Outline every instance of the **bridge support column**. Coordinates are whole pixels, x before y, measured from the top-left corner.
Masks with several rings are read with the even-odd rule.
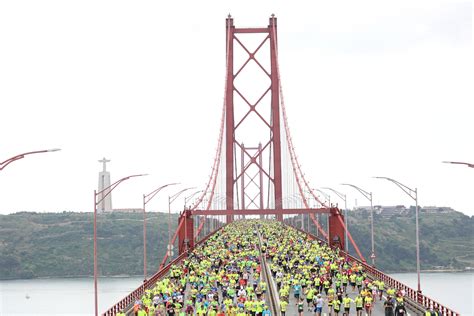
[[[178,250],[180,255],[188,250],[192,250],[194,247],[194,220],[191,213],[191,210],[186,210],[180,215],[179,222],[184,221],[184,222],[180,229],[178,233],[179,243],[179,248]]]
[[[329,235],[330,245],[341,249],[347,251],[345,248],[345,234],[344,227],[342,223],[344,223],[344,217],[338,208],[331,208],[329,216]]]

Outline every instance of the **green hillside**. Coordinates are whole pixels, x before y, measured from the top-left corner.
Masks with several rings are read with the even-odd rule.
[[[8,215],[0,215],[0,279],[51,277],[89,276],[93,274],[93,229],[92,225],[93,215],[89,213],[65,213],[19,213]],[[421,270],[440,269],[462,269],[466,267],[474,267],[474,218],[457,212],[438,214],[420,213],[420,234]],[[98,216],[98,231],[99,265],[100,275],[141,275],[143,271],[143,220],[142,213],[112,213]],[[415,271],[415,220],[413,215],[385,217],[374,215],[377,262],[377,267],[387,272]],[[164,255],[168,237],[168,215],[161,213],[149,213],[147,229],[147,252],[149,273],[156,271],[160,262]],[[349,229],[359,247],[367,259],[370,254],[370,237],[369,212],[363,211],[349,212]],[[177,219],[176,214],[172,218],[172,232],[176,229]],[[351,246],[350,251],[354,253]]]
[[[441,213],[427,213],[421,212],[419,216],[420,242],[420,266],[422,270],[461,269],[468,267],[474,267],[474,217],[470,217],[459,212]],[[404,216],[396,215],[389,217],[385,217],[375,214],[374,221],[375,251],[377,256],[376,266],[386,272],[401,272],[416,271],[416,250],[415,219],[414,212]],[[349,230],[360,249],[369,262],[371,245],[369,211],[349,211]],[[351,253],[356,254],[351,245],[349,249]]]
[[[76,276],[88,276],[93,275],[93,213],[79,213],[65,212],[63,213],[19,213],[8,215],[0,215],[0,279],[48,277],[53,276],[65,277]],[[100,275],[143,275],[143,215],[139,213],[112,213],[98,216],[98,245],[99,271]],[[149,273],[156,271],[164,255],[168,238],[168,214],[158,213],[149,213],[147,217],[147,260]],[[172,233],[176,229],[177,217],[175,213],[172,218]]]

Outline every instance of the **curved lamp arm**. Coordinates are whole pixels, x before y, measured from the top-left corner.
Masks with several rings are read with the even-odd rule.
[[[180,195],[184,192],[191,189],[195,189],[197,187],[190,187],[188,188],[182,189],[182,190],[169,197],[169,202],[170,204],[174,202],[179,196]]]
[[[395,184],[401,189],[414,200],[416,201],[417,189],[412,189],[405,185],[391,178],[385,177],[372,177],[375,178],[380,179],[384,179],[389,181]]]
[[[161,186],[148,194],[143,194],[144,204],[146,204],[152,199],[163,189],[169,186],[180,184],[181,183],[172,183],[168,184]]]
[[[332,191],[334,193],[345,202],[346,202],[346,195],[339,192],[331,188],[327,187],[322,187],[322,189],[326,189]]]
[[[360,192],[363,196],[371,202],[372,202],[372,193],[364,190],[354,185],[345,183],[340,184],[350,186],[354,188]]]
[[[57,148],[55,149],[50,149],[37,151],[33,151],[20,154],[19,154],[8,159],[0,163],[0,171],[2,170],[11,163],[15,161],[23,158],[28,155],[42,153],[59,151],[62,150]]]
[[[134,177],[145,176],[149,174],[136,174],[138,175],[133,175],[122,178],[118,180],[109,186],[100,191],[96,193],[96,196],[99,195],[108,190],[108,192],[104,195],[102,197],[99,201],[96,201],[96,205],[100,204],[100,202],[101,202],[122,182]]]
[[[467,166],[471,168],[474,168],[474,163],[459,162],[449,161],[443,161],[443,163],[456,164],[466,165]]]

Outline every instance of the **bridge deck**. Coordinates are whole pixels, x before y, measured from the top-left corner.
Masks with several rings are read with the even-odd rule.
[[[328,287],[337,291],[335,284],[337,272],[357,275],[354,270],[361,268],[354,265],[346,264],[345,260],[324,245],[315,240],[308,239],[305,233],[289,229],[281,229],[279,222],[273,224],[276,227],[272,229],[270,236],[265,240],[265,244],[269,248],[268,255],[274,259],[269,262],[273,263],[273,283],[279,278],[281,287],[287,282],[289,289],[288,295],[284,294],[285,299],[288,303],[286,315],[291,315],[315,315],[315,307],[312,298],[308,300],[305,294],[308,290],[317,288],[314,283],[315,278],[322,277],[326,277],[332,284]],[[322,287],[311,296],[315,297],[318,292],[324,301],[321,315],[335,315],[334,311],[330,311],[328,302],[337,297],[327,293]],[[372,315],[385,315],[383,303],[387,297],[383,296],[381,301],[376,297],[371,309]],[[340,290],[340,302],[347,292],[349,298],[354,300],[359,293],[357,286],[353,289],[349,282],[345,290]],[[326,266],[323,262],[339,262],[337,270],[331,278],[329,268],[326,275],[323,269],[318,271],[314,268]],[[300,314],[298,312],[298,300],[295,295],[294,283],[302,284],[299,297],[302,298],[302,302],[304,309]],[[348,315],[356,315],[356,306],[352,300]],[[339,315],[343,315],[345,305],[341,304]],[[314,258],[320,256],[322,257],[320,262]],[[371,280],[367,275],[366,279],[367,283]],[[281,275],[276,275],[277,271],[280,271]],[[366,311],[362,311],[361,315],[365,315]],[[280,301],[283,295],[278,295]],[[409,310],[409,305],[405,307]],[[360,287],[363,289],[364,285]]]
[[[343,260],[332,249],[319,245],[317,241],[309,239],[302,233],[278,222],[240,221],[224,228],[220,233],[213,236],[201,247],[197,248],[184,264],[171,269],[171,278],[167,275],[166,286],[157,287],[153,285],[148,298],[144,302],[149,309],[154,304],[165,316],[168,303],[167,292],[177,292],[180,286],[184,289],[182,299],[175,297],[174,304],[180,299],[181,304],[175,304],[176,313],[193,310],[193,315],[216,315],[202,306],[209,305],[215,306],[216,311],[221,311],[228,315],[238,315],[239,311],[244,313],[251,311],[254,305],[267,306],[273,315],[280,315],[280,297],[277,291],[275,280],[271,275],[270,266],[277,262],[282,263],[278,258],[288,259],[278,268],[286,273],[284,280],[292,285],[300,276],[307,275],[312,267],[319,266],[311,272],[311,277],[326,276],[325,271],[318,269],[327,261],[335,262],[339,259],[339,270],[343,272]],[[294,290],[290,287],[288,308],[286,315],[298,315],[297,303],[294,297]],[[239,299],[239,283],[248,276],[248,284],[255,284],[253,291],[246,287],[242,294],[246,299]],[[384,315],[382,302],[376,300],[373,309],[372,315]],[[305,299],[304,310],[301,315],[314,315],[312,302],[309,307]],[[258,296],[251,293],[259,292],[263,280],[267,280],[266,293]],[[311,249],[316,249],[321,257],[320,261],[310,260]],[[347,292],[353,300],[358,292],[349,286]],[[321,315],[328,314],[328,305],[326,300]],[[184,271],[183,276],[186,282],[180,283],[182,276],[177,276],[176,271]],[[355,304],[351,303],[351,315],[356,315]],[[327,300],[328,296],[322,291],[322,297]],[[294,265],[298,260],[302,263],[299,267]],[[132,305],[128,305],[129,315],[131,311]],[[245,304],[245,300],[253,302]],[[116,313],[106,313],[111,316]],[[155,295],[155,304],[152,303]],[[230,296],[230,300],[224,301]],[[208,294],[214,292],[213,296]],[[342,305],[340,315],[343,310]],[[260,307],[256,309],[261,311]],[[300,295],[305,298],[304,294]]]

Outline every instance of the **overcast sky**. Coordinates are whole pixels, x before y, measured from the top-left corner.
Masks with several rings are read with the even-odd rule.
[[[113,203],[115,208],[141,207],[141,195],[169,182],[182,182],[181,188],[188,186],[202,188],[209,177],[217,141],[224,86],[225,64],[225,18],[230,11],[237,27],[267,26],[270,14],[275,13],[278,19],[279,52],[282,81],[289,122],[299,159],[314,188],[328,186],[349,194],[349,207],[368,204],[356,191],[339,185],[343,181],[373,192],[375,205],[413,204],[409,197],[391,183],[370,178],[374,176],[388,176],[419,190],[419,205],[449,206],[474,216],[474,169],[461,166],[442,164],[443,159],[474,162],[472,8],[471,1],[214,1],[61,1],[1,1],[0,7],[0,162],[21,152],[60,147],[60,152],[29,156],[13,163],[0,172],[0,214],[22,211],[91,211],[101,165],[97,160],[107,157],[113,181],[135,173],[150,173],[147,177],[131,179],[114,190]],[[150,205],[151,209],[167,210],[166,196],[177,189],[161,193]]]

